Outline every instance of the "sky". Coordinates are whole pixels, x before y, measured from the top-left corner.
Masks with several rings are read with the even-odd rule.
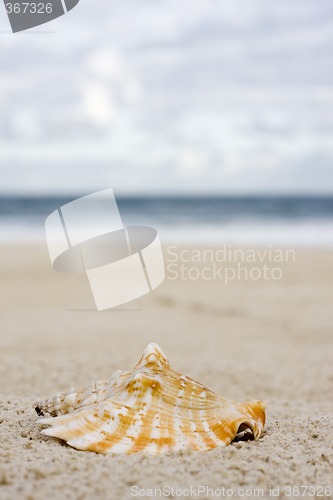
[[[0,194],[53,194],[90,192],[110,187],[123,194],[202,194],[333,193],[333,0],[280,0],[276,2],[264,0],[137,0],[82,0],[71,12],[48,24],[27,32],[11,34],[4,7],[0,11]]]

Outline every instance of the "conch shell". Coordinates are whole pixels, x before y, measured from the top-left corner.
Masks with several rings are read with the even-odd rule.
[[[155,454],[185,450],[209,450],[219,446],[227,446],[241,433],[249,428],[255,440],[261,437],[265,423],[265,404],[260,401],[248,403],[237,403],[219,396],[188,376],[179,374],[171,369],[168,361],[159,346],[155,344],[149,344],[138,364],[130,371],[116,371],[109,380],[92,382],[86,390],[80,391],[71,390],[66,394],[36,404],[35,409],[39,416],[49,413],[53,417],[40,419],[40,423],[49,427],[41,431],[45,435],[60,438],[76,449],[93,451],[99,453],[133,453],[142,451]]]

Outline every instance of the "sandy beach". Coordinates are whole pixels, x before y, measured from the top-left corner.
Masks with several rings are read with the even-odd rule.
[[[113,311],[96,313],[85,276],[55,273],[50,266],[46,245],[16,245],[0,246],[0,325],[0,427],[1,437],[0,460],[0,499],[128,499],[137,496],[157,498],[156,488],[173,487],[177,493],[202,486],[200,498],[214,498],[211,490],[232,489],[235,497],[242,495],[239,489],[248,490],[248,496],[269,498],[270,488],[274,488],[281,498],[287,497],[288,488],[305,486],[318,488],[305,491],[301,498],[323,497],[327,486],[333,486],[333,401],[332,353],[333,349],[333,259],[331,250],[297,249],[295,261],[280,263],[281,279],[233,279],[227,285],[219,279],[168,279],[157,290],[135,302]],[[199,452],[153,456],[105,456],[75,450],[58,440],[41,435],[33,402],[73,387],[83,387],[92,380],[109,378],[116,369],[128,369],[134,366],[149,342],[158,342],[175,370],[186,373],[218,393],[236,401],[261,400],[268,401],[266,431],[259,441],[240,442],[204,453]],[[194,263],[199,270],[203,263]]]

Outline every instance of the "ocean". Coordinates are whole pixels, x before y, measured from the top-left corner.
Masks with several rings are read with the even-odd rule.
[[[239,245],[266,245],[329,247],[333,246],[333,196],[217,196],[211,197],[185,196],[137,197],[117,197],[118,206],[124,225],[148,225],[158,230],[162,243],[225,243]],[[44,221],[51,212],[79,196],[72,196],[27,197],[21,196],[0,196],[0,242],[25,241],[44,241]]]

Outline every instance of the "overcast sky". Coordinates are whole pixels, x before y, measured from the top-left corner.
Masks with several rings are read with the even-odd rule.
[[[112,187],[119,193],[231,193],[304,192],[333,193],[333,0],[157,0],[81,0],[77,7],[61,18],[30,32],[11,35],[4,7],[0,11],[0,192],[5,193],[76,193]]]

